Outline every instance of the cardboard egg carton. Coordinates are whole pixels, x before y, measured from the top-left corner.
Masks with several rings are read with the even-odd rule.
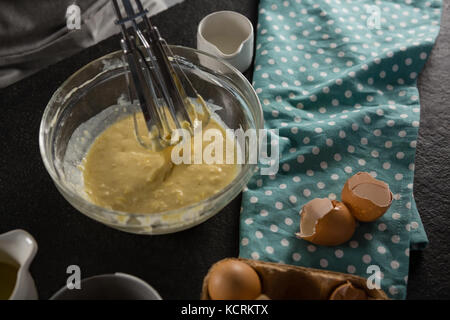
[[[384,300],[389,299],[382,289],[369,289],[366,283],[366,279],[361,277],[349,274],[303,267],[239,258],[227,258],[217,262],[216,264],[226,260],[237,260],[245,263],[252,267],[257,273],[261,281],[262,289],[262,293],[271,299],[276,300],[328,300],[336,288],[348,282],[349,282],[355,287],[365,291],[369,299]],[[213,265],[209,270],[203,281],[201,297],[202,300],[210,300],[208,289],[208,281]]]

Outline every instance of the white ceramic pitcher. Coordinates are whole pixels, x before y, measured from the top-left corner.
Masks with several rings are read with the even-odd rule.
[[[34,281],[29,271],[29,267],[37,251],[38,247],[34,238],[26,231],[18,229],[0,235],[0,262],[7,263],[20,266],[17,273],[16,283],[9,300],[36,300],[38,296]]]
[[[219,11],[210,14],[203,18],[199,24],[197,35],[197,49],[201,50],[223,59],[242,72],[248,69],[252,62],[253,55],[254,37],[253,26],[248,18],[234,11]]]

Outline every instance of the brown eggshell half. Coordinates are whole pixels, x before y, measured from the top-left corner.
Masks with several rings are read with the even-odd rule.
[[[342,200],[357,220],[364,222],[370,222],[375,220],[382,216],[389,208],[392,202],[393,196],[388,185],[384,182],[376,179],[366,172],[359,172],[348,179],[343,188],[341,196]]]
[[[351,282],[347,281],[347,282],[337,287],[330,296],[329,300],[368,300],[368,296],[366,292],[362,289],[357,288],[353,286]]]
[[[208,292],[212,300],[252,300],[258,298],[261,294],[261,282],[256,271],[249,265],[237,260],[225,260],[213,266],[210,272],[208,284]]]
[[[351,239],[356,227],[356,221],[345,205],[341,202],[335,200],[331,200],[327,198],[320,199],[316,198],[304,205],[301,212],[300,232],[295,235],[299,238],[303,239],[315,244],[325,246],[335,246],[346,242]]]

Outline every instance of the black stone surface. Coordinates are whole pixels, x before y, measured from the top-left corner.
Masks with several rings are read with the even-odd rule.
[[[238,255],[240,196],[220,213],[206,222],[192,229],[175,234],[160,236],[138,236],[111,229],[86,217],[70,206],[58,192],[42,164],[38,143],[38,133],[41,116],[52,94],[65,79],[88,62],[118,48],[118,36],[106,40],[9,87],[0,91],[0,234],[19,227],[28,231],[38,240],[39,250],[31,268],[41,299],[47,299],[66,283],[66,268],[72,264],[80,265],[83,278],[93,275],[121,271],[135,275],[147,281],[158,290],[164,299],[199,299],[202,280],[210,265],[225,257]],[[445,5],[440,36],[427,64],[419,79],[419,84],[422,108],[422,119],[417,147],[416,170],[414,192],[430,241],[429,247],[423,252],[412,252],[408,297],[413,299],[430,298],[450,298],[450,278],[449,274],[450,252],[450,198],[449,174],[450,170],[450,140],[448,104],[450,97],[450,12],[449,3],[444,1]],[[211,12],[221,10],[233,10],[243,13],[256,25],[258,1],[224,0],[219,1],[197,0],[187,0],[152,18],[169,43],[195,47],[196,27],[201,18]]]

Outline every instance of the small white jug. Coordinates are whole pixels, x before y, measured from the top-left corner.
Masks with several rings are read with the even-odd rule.
[[[253,55],[254,37],[253,26],[248,18],[234,11],[219,11],[210,14],[203,18],[199,24],[197,35],[197,49],[209,53],[222,59],[229,63],[240,71],[243,72],[249,68],[252,62]]]
[[[37,251],[38,247],[34,238],[26,231],[18,229],[0,235],[0,262],[12,265],[17,265],[18,267],[15,286],[8,300],[34,300],[38,299],[38,296],[34,281],[29,271],[29,267]]]

